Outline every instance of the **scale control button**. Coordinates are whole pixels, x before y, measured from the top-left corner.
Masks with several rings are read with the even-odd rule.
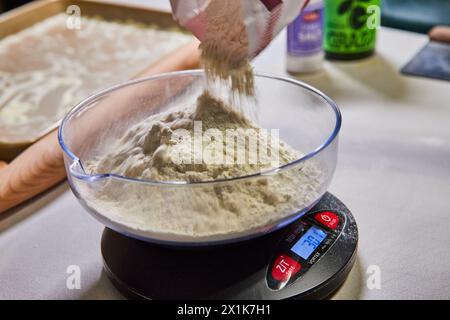
[[[293,259],[286,255],[280,255],[276,260],[272,268],[272,276],[275,280],[284,282],[288,280],[301,270],[301,264]]]
[[[315,215],[315,220],[322,224],[331,229],[336,229],[339,223],[339,217],[335,214],[331,212],[327,211],[322,211],[324,212],[320,212]]]

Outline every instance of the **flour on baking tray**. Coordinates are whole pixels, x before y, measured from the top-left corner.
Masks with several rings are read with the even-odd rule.
[[[131,21],[125,23],[121,22],[107,21],[91,17],[81,16],[81,28],[72,30],[66,27],[68,15],[61,13],[39,22],[28,28],[0,40],[0,141],[11,143],[36,139],[53,126],[77,103],[95,91],[128,79],[167,54],[192,40],[192,36],[175,30],[162,29],[155,25],[141,25]]]

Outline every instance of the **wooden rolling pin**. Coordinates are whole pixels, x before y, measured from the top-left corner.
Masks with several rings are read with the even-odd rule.
[[[66,175],[63,159],[63,154],[58,142],[57,135],[57,130],[54,130],[29,147],[9,164],[0,161],[0,213],[21,203],[46,190],[64,179]],[[160,60],[142,72],[135,76],[135,78],[153,75],[166,72],[184,70],[198,68],[199,60],[198,41],[193,41]]]
[[[450,43],[450,27],[446,26],[437,26],[430,30],[429,35],[430,39],[434,41]]]

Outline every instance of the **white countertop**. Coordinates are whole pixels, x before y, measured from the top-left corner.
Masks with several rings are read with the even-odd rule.
[[[365,299],[450,298],[450,207],[447,199],[450,194],[450,82],[408,77],[399,74],[399,70],[427,41],[427,36],[382,28],[379,38],[377,56],[360,62],[326,63],[324,71],[301,79],[321,89],[338,103],[343,115],[338,167],[330,191],[339,197],[352,211],[358,223],[360,236],[357,262],[345,284],[335,297]],[[0,217],[0,299],[69,299],[92,298],[112,299],[121,297],[103,273],[99,245],[103,227],[86,213],[67,187],[65,182],[45,194]],[[285,75],[285,35],[281,34],[254,62],[256,71]],[[66,286],[66,268],[71,265],[79,265],[81,270],[81,290],[69,290]],[[381,272],[381,288],[370,290],[367,286],[367,268],[372,265],[378,266]],[[166,7],[165,1],[137,1]]]

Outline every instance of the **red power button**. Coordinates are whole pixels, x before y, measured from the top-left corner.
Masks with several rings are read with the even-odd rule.
[[[301,268],[301,264],[288,256],[284,255],[280,255],[276,260],[272,268],[272,276],[275,280],[282,281],[284,281],[283,282],[288,280],[298,272]]]
[[[324,212],[320,212],[315,215],[315,220],[322,224],[331,229],[336,229],[339,223],[339,219],[337,215],[331,212],[327,211],[322,211]]]

